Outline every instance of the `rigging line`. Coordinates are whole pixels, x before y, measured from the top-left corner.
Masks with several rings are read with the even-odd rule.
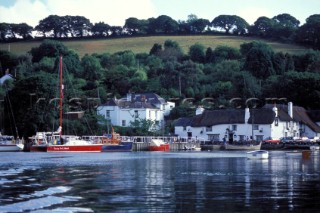
[[[71,85],[71,89],[73,93],[73,94],[76,98],[77,93],[76,95],[76,91],[74,87],[73,86],[70,75],[67,69],[66,70],[65,74],[67,77],[67,79],[70,85]],[[86,117],[85,115],[83,118],[85,121],[91,133],[92,135],[93,133],[93,132],[90,126],[87,118]],[[80,106],[79,105],[80,109],[81,110],[85,111],[84,110],[81,106]],[[74,130],[74,127],[73,128]]]
[[[16,125],[15,118],[13,113],[12,106],[9,96],[9,92],[7,90],[6,92],[9,105],[9,110],[10,110],[13,121],[14,126],[15,128],[15,132],[17,136],[18,139],[19,137],[18,130]]]

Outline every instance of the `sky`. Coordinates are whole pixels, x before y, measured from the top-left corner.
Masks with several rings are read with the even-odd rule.
[[[264,16],[271,18],[280,14],[287,13],[299,20],[301,24],[304,24],[306,19],[311,15],[320,14],[320,0],[0,0],[0,22],[11,23],[25,23],[34,27],[39,24],[39,21],[51,15],[56,15],[61,16],[68,15],[77,16],[75,15],[83,16],[89,19],[91,23],[104,22],[113,26],[124,26],[126,18],[133,17],[140,19],[147,19],[153,17],[155,18],[161,15],[165,15],[169,16],[175,20],[188,20],[188,15],[193,14],[200,18],[208,19],[210,22],[216,17],[220,15],[236,15],[241,17],[246,20],[249,24],[253,24],[259,17]]]

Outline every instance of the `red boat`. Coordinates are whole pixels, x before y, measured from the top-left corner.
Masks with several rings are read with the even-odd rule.
[[[150,144],[148,148],[149,151],[170,151],[170,144],[164,143],[163,140],[157,139],[152,139]]]

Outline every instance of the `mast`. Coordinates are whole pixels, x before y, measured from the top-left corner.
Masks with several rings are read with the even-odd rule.
[[[59,120],[59,125],[62,129],[62,118],[63,111],[62,107],[63,103],[63,91],[62,76],[62,56],[60,56],[60,67],[59,65],[60,71],[60,81],[59,85],[60,93],[60,101],[59,105],[60,109]],[[62,130],[60,132],[60,137],[62,134]]]

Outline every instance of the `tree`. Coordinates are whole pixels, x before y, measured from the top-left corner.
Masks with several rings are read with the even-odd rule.
[[[91,29],[91,32],[95,35],[93,36],[101,37],[108,36],[108,33],[110,29],[110,26],[107,24],[103,22],[97,22],[99,23],[95,23]]]
[[[125,23],[124,28],[125,29],[127,30],[129,34],[134,35],[138,33],[141,34],[145,34],[147,30],[148,25],[148,21],[146,20],[140,20],[136,18],[132,17],[127,19],[126,19]]]
[[[250,29],[250,34],[263,37],[272,37],[272,32],[274,24],[275,26],[275,21],[272,19],[268,18],[264,16],[263,17],[259,17],[254,23],[254,24]]]
[[[275,24],[273,26],[273,36],[279,39],[292,39],[293,37],[293,35],[298,28],[300,23],[301,22],[289,14],[284,13],[276,16],[271,19],[274,20]]]
[[[10,25],[7,23],[0,23],[0,41],[4,41],[7,40],[7,37],[10,33]]]
[[[216,47],[213,52],[213,62],[218,63],[216,62],[220,62],[224,60],[237,60],[241,58],[242,57],[240,51],[237,49],[232,47],[226,46],[222,46],[220,45]]]
[[[157,43],[155,43],[151,49],[149,53],[151,55],[155,55],[159,54],[162,50],[162,45]]]
[[[71,31],[75,33],[72,34],[74,34],[79,37],[79,36],[82,37],[88,35],[88,32],[91,31],[92,24],[91,24],[90,20],[82,16],[72,16],[71,19],[72,23],[71,27],[72,25]]]
[[[226,34],[234,33],[241,34],[246,34],[248,29],[249,25],[245,20],[238,16],[234,15],[219,15],[219,16],[213,19],[211,23],[213,27],[223,29],[225,30]]]
[[[52,126],[55,122],[57,128],[57,118],[58,112],[54,101],[49,104],[49,100],[56,97],[57,92],[56,88],[57,88],[58,79],[56,75],[46,73],[42,72],[38,72],[33,74],[28,77],[22,79],[15,83],[15,86],[11,92],[10,90],[10,95],[14,114],[17,124],[18,132],[25,134],[22,136],[27,137],[33,135],[37,131],[45,131],[52,130]],[[36,102],[38,98],[42,98],[40,102]],[[30,94],[35,94],[35,96],[30,96]],[[23,105],[24,107],[20,107]]]
[[[204,32],[204,31],[206,28],[207,27],[210,25],[210,21],[207,19],[198,19],[194,21],[194,23],[193,21],[191,25],[192,31],[196,33],[200,33]]]
[[[56,38],[60,37],[65,33],[63,29],[64,20],[60,17],[56,15],[50,15],[44,19],[40,20],[39,24],[35,27],[35,30],[42,32],[43,36],[46,37],[46,33],[53,32],[53,36]]]
[[[268,78],[265,84],[264,89],[265,90],[264,94],[269,95],[266,97],[285,97],[289,100],[293,101],[296,105],[300,106],[304,106],[306,108],[314,109],[318,109],[320,105],[320,85],[316,82],[320,81],[320,77],[319,73],[301,72],[291,71],[284,74],[285,75],[275,76]]]
[[[210,25],[210,21],[206,19],[198,19],[197,15],[191,14],[187,16],[189,17],[188,18],[187,22],[189,30],[188,30],[189,32],[198,33],[202,33],[205,29],[206,27]]]
[[[20,23],[22,24],[10,24],[10,31],[14,38],[16,38],[16,35],[18,35],[22,37],[23,39],[27,39],[32,37],[31,32],[32,34],[33,27],[30,26],[25,23]]]
[[[250,42],[252,43],[247,43],[240,45],[241,51],[246,58],[244,64],[244,70],[245,70],[249,71],[252,75],[259,79],[264,79],[270,76],[271,75],[275,74],[274,71],[272,60],[274,52],[270,46],[264,43],[260,42]]]
[[[83,73],[82,78],[86,79],[89,82],[94,82],[101,79],[103,76],[103,69],[98,58],[97,58],[93,56],[85,55],[82,59],[81,61],[81,65],[83,69]]]
[[[176,60],[180,59],[183,55],[183,52],[180,46],[176,41],[170,40],[166,40],[164,43],[164,50],[158,55],[163,59],[172,59]]]
[[[122,33],[123,28],[120,26],[112,26],[110,27],[111,35],[111,36],[116,37],[116,36],[120,36]]]
[[[14,69],[19,63],[18,57],[10,52],[6,51],[0,50],[0,63],[2,70],[2,72],[0,72],[0,76],[4,75],[6,70],[13,71]]]
[[[300,27],[297,31],[297,34],[295,40],[299,43],[310,46],[311,47],[315,49],[320,50],[320,14],[310,15],[306,20],[306,23]]]
[[[60,56],[61,55],[67,55],[68,51],[67,47],[60,42],[51,40],[44,40],[39,47],[36,47],[32,48],[30,52],[33,58],[32,59],[33,62],[39,62],[42,58],[46,56],[48,57],[52,57],[56,58]]]
[[[165,15],[162,15],[158,17],[150,22],[149,22],[151,26],[149,27],[153,30],[152,31],[156,33],[173,34],[177,32],[178,32],[178,23],[170,17]]]
[[[205,59],[205,47],[202,45],[198,43],[193,45],[189,47],[189,53],[190,59],[194,61],[194,62],[203,63],[204,63]]]
[[[273,20],[278,24],[283,27],[291,28],[296,29],[299,27],[300,21],[298,20],[294,17],[289,14],[285,13],[284,14],[280,14],[276,16],[275,16],[271,19]]]

